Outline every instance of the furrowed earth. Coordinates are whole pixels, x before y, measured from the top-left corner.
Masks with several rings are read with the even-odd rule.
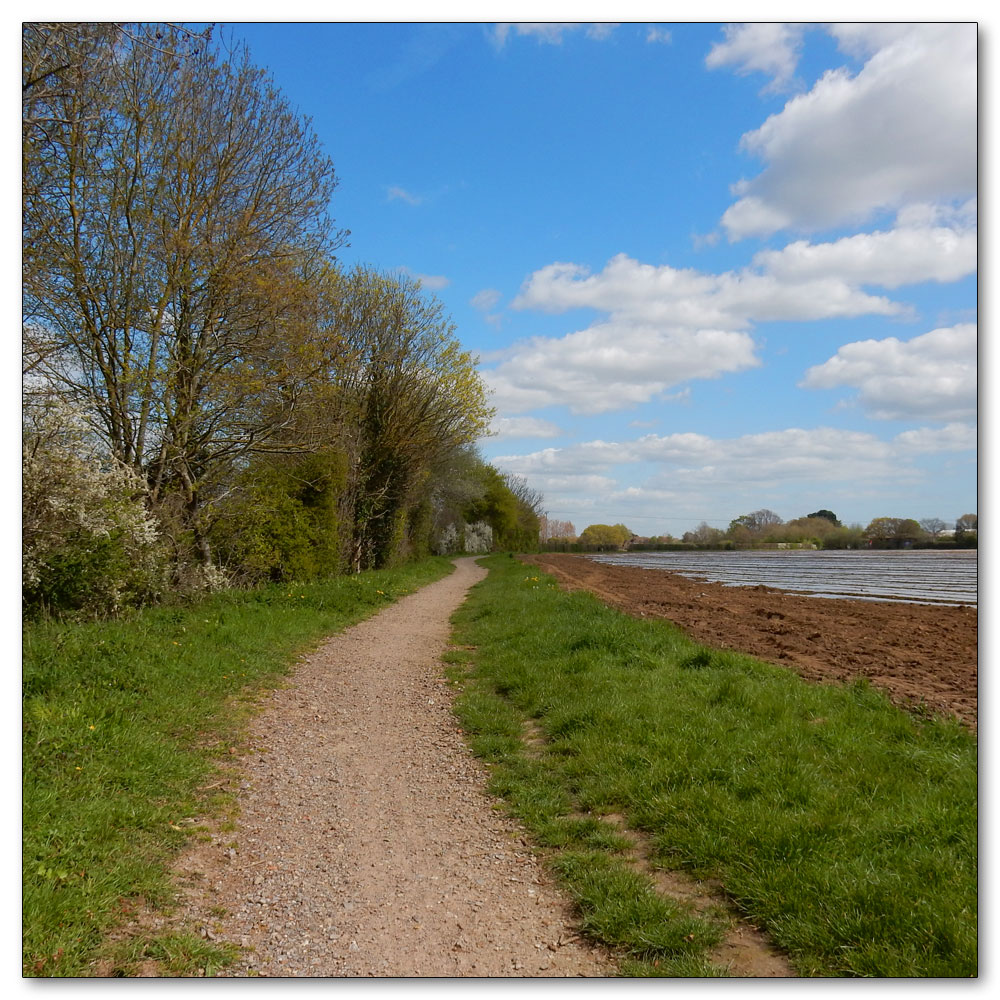
[[[764,586],[736,587],[691,579],[665,571],[602,564],[578,555],[541,554],[522,557],[523,561],[553,575],[565,590],[588,590],[605,603],[635,617],[668,619],[679,626],[692,638],[707,645],[739,651],[794,670],[805,679],[818,682],[847,682],[863,677],[901,706],[954,716],[974,730],[977,725],[977,611],[974,607],[925,605],[897,602],[803,597]]]

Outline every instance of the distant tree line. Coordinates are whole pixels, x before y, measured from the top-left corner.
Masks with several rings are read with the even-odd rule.
[[[493,415],[474,357],[462,349],[440,304],[409,279],[360,266],[346,270],[335,257],[349,235],[329,215],[337,177],[314,132],[245,52],[176,25],[26,23],[22,39],[24,609],[101,614],[154,599],[171,590],[296,579],[381,567],[430,552],[537,547],[542,499],[519,477],[503,476],[481,459],[474,445]]]
[[[831,510],[822,509],[786,522],[775,512],[765,508],[734,518],[725,532],[703,522],[677,539],[670,535],[646,537],[638,536],[623,525],[590,525],[576,537],[571,529],[561,534],[543,533],[543,546],[546,550],[577,552],[773,548],[851,549],[870,548],[975,548],[978,544],[978,518],[976,514],[963,514],[953,522],[954,528],[940,518],[912,519],[878,516],[865,528],[859,524],[843,525]]]

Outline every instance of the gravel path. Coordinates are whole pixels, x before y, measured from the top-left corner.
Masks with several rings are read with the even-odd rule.
[[[600,976],[613,974],[607,957],[574,937],[570,907],[547,880],[516,828],[485,793],[485,769],[468,751],[450,707],[451,694],[438,659],[449,641],[449,618],[472,585],[486,574],[472,559],[460,559],[452,575],[386,608],[377,616],[334,637],[298,664],[288,686],[270,694],[249,735],[254,752],[241,761],[238,828],[187,850],[176,870],[186,895],[182,917],[195,922],[207,937],[251,947],[224,976]]]

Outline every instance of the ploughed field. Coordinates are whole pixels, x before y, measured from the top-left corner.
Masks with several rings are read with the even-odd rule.
[[[974,729],[977,723],[977,613],[975,607],[975,553],[852,553],[856,564],[879,566],[879,557],[897,559],[896,565],[921,554],[964,569],[967,581],[949,589],[950,599],[924,604],[897,579],[880,589],[894,592],[881,596],[870,591],[859,597],[845,596],[835,573],[828,574],[827,587],[816,587],[815,594],[836,594],[837,600],[786,592],[752,581],[777,577],[749,576],[741,587],[685,576],[676,563],[669,571],[639,567],[634,560],[674,553],[638,553],[628,557],[628,566],[567,554],[541,554],[522,557],[556,578],[565,589],[587,589],[612,606],[635,616],[665,618],[677,624],[696,640],[718,647],[738,650],[793,669],[808,680],[845,682],[864,677],[900,704],[955,716]],[[804,590],[803,582],[790,582],[792,568],[821,553],[731,553],[729,558],[762,555],[777,569],[785,562],[785,587]],[[685,554],[685,573],[700,569],[708,577],[710,566],[700,558],[727,553]],[[938,585],[925,585],[928,598]]]

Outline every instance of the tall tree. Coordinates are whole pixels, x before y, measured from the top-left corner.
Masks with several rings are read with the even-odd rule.
[[[556,539],[576,539],[576,530],[572,522],[552,519],[545,515],[540,518],[540,540],[544,542]]]
[[[337,179],[310,126],[294,112],[262,71],[252,66],[245,50],[227,51],[172,25],[106,34],[89,25],[60,25],[58,32],[33,32],[24,84],[37,95],[25,103],[24,216],[26,326],[43,348],[29,353],[42,377],[72,395],[90,415],[112,454],[145,477],[155,502],[176,496],[180,523],[193,533],[201,559],[210,561],[205,506],[226,468],[241,456],[265,446],[287,422],[318,361],[307,348],[314,325],[313,281],[346,235],[334,229],[327,210]],[[40,89],[48,65],[61,67],[60,85]],[[59,50],[46,53],[46,38]]]
[[[970,537],[978,534],[978,515],[974,513],[966,513],[956,519],[954,535],[956,541],[961,542]]]
[[[335,325],[357,361],[336,375],[341,396],[348,401],[342,441],[350,460],[351,501],[353,512],[352,568],[382,567],[394,559],[406,534],[408,515],[434,491],[433,472],[446,467],[459,450],[472,444],[486,432],[492,412],[473,356],[462,349],[439,302],[423,294],[417,282],[359,267],[342,276]]]
[[[726,537],[726,533],[718,529],[711,526],[703,520],[693,531],[685,532],[682,538],[683,543],[702,545],[716,545]]]
[[[762,537],[770,530],[782,524],[784,520],[772,510],[764,508],[736,518],[730,523],[730,531],[735,531],[741,527],[746,528],[750,535],[756,538]]]
[[[932,538],[937,539],[947,528],[947,523],[942,519],[935,517],[925,518],[920,520],[919,524]]]
[[[580,535],[578,541],[585,548],[592,548],[601,551],[623,549],[633,534],[624,524],[617,524],[612,526],[604,524],[595,524],[587,526]]]

